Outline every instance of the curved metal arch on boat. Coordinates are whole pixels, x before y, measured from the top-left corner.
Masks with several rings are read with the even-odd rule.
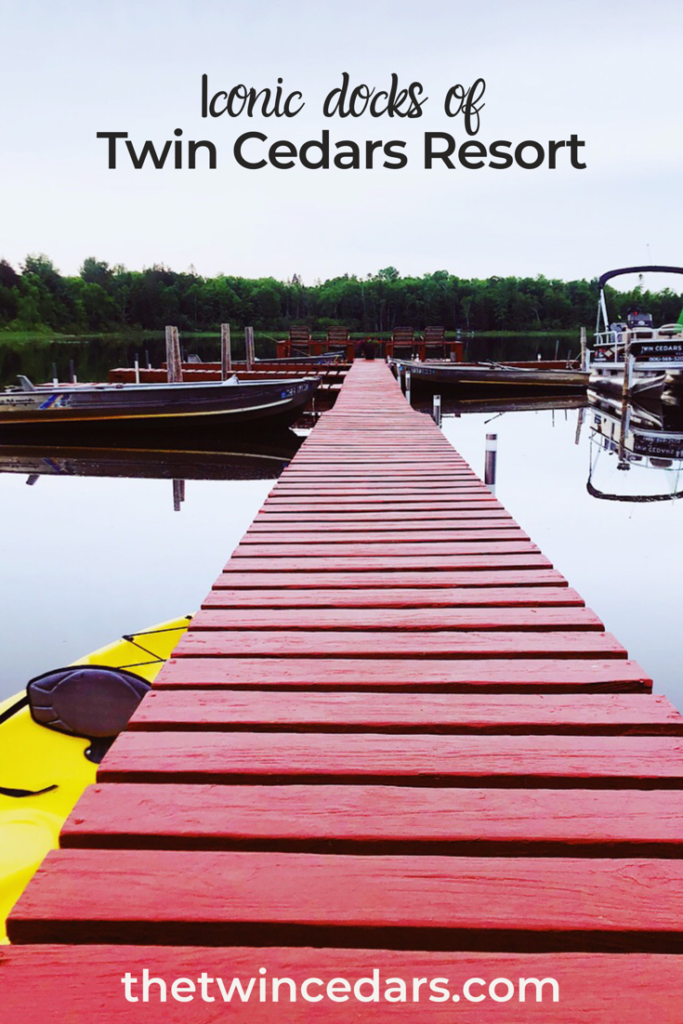
[[[683,274],[683,267],[678,267],[655,265],[648,265],[644,266],[638,266],[621,268],[609,271],[601,275],[598,282],[601,290],[604,286],[612,278],[633,273],[640,273],[653,272],[679,274]]]

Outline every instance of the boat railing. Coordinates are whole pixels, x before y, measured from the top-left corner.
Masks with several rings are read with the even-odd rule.
[[[673,323],[657,327],[612,327],[595,333],[595,341],[592,353],[592,363],[602,365],[608,364],[613,367],[623,366],[627,353],[633,356],[638,369],[649,367],[654,371],[661,371],[667,369],[683,369],[683,324]]]

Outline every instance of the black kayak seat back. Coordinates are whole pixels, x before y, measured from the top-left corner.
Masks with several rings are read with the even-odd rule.
[[[77,665],[50,671],[31,680],[26,687],[32,717],[38,723],[63,733],[89,738],[114,737],[122,731],[145,694],[150,688],[149,684],[138,676],[126,670],[94,665]]]

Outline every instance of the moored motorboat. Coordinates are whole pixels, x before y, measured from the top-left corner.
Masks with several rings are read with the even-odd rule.
[[[165,426],[192,422],[233,424],[265,422],[290,425],[309,401],[319,384],[319,377],[242,382],[235,374],[224,381],[195,383],[57,384],[35,386],[24,376],[20,376],[21,386],[0,392],[0,428],[53,425],[134,424],[139,427],[160,423]]]
[[[594,345],[590,353],[592,371],[591,386],[598,386],[597,377],[606,379],[599,386],[607,390],[624,390],[624,376],[627,380],[626,393],[633,394],[680,389],[683,385],[683,312],[676,323],[665,323],[658,327],[653,324],[653,316],[634,306],[626,310],[626,319],[609,320],[605,289],[608,282],[617,277],[632,274],[658,273],[683,275],[683,268],[657,265],[620,268],[606,272],[599,279],[598,311]],[[651,388],[647,386],[646,378],[655,378]]]
[[[630,383],[626,388],[627,394],[655,397],[661,396],[667,384],[667,373],[634,375]],[[589,389],[606,393],[622,395],[625,389],[625,375],[621,373],[610,374],[606,373],[592,372],[589,379]]]
[[[584,391],[587,387],[589,374],[581,370],[569,368],[539,368],[532,363],[528,367],[495,363],[466,363],[429,361],[425,362],[391,359],[390,364],[397,375],[404,377],[408,371],[411,376],[411,386],[448,387],[464,392],[474,389],[504,390],[512,388],[519,392],[525,389],[558,392]]]

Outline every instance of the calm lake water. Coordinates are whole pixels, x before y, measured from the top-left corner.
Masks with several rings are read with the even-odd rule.
[[[497,433],[498,441],[496,496],[569,581],[654,680],[656,692],[664,693],[683,711],[683,673],[681,667],[679,626],[683,573],[683,460],[645,456],[629,462],[629,470],[620,469],[619,451],[611,448],[611,432],[618,428],[611,416],[593,408],[507,412],[494,418],[495,412],[443,416],[443,431],[479,475],[483,476],[486,433]],[[668,416],[668,433],[683,456],[683,420],[674,412]],[[654,497],[665,496],[666,500],[636,501],[615,499]]]
[[[71,660],[120,636],[196,609],[301,440],[288,432],[244,448],[216,436],[190,453],[58,451],[38,447],[22,451],[0,444],[0,558],[2,585],[0,589],[0,700],[23,688],[30,677]],[[683,680],[679,665],[679,605],[683,572],[683,501],[669,496],[683,490],[682,460],[670,457],[676,450],[677,413],[669,411],[650,455],[625,458],[614,441],[620,417],[600,410],[559,407],[510,411],[495,401],[489,408],[445,406],[443,431],[478,473],[483,474],[485,435],[498,434],[497,495],[517,520],[655,680],[657,692],[665,692],[683,711]],[[610,501],[610,496],[666,496],[664,501]]]

